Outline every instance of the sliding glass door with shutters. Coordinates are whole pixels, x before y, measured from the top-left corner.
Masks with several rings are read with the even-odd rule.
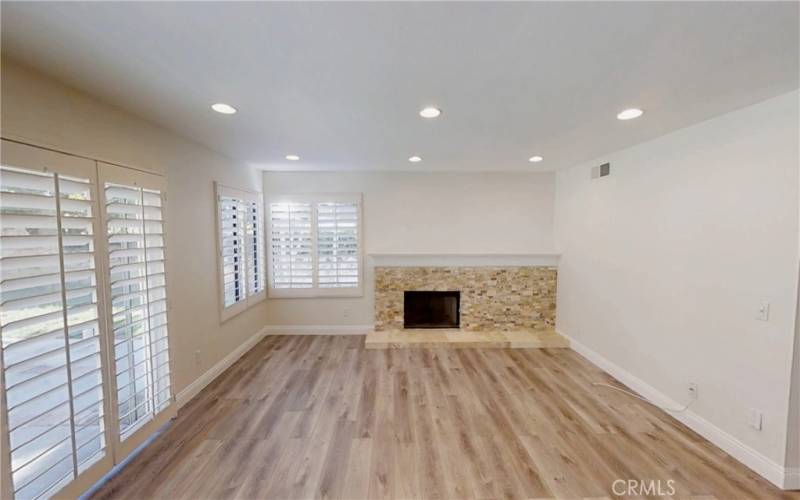
[[[99,167],[106,235],[108,299],[110,305],[107,323],[112,345],[116,437],[122,456],[126,455],[145,440],[159,427],[175,415],[170,380],[170,361],[168,341],[163,207],[164,179],[159,176],[99,162]]]
[[[0,418],[0,477],[2,498],[38,498],[53,495],[76,496],[100,478],[174,413],[169,376],[161,194],[163,190],[160,177],[3,140],[0,176],[0,391],[2,395]]]
[[[71,485],[87,487],[111,467],[111,459],[108,447],[107,389],[104,383],[104,339],[102,335],[102,294],[98,292],[97,240],[98,228],[96,167],[93,161],[27,147],[4,141],[0,178],[0,326],[4,406],[1,438],[4,446],[4,494],[17,498],[35,498],[49,495]]]

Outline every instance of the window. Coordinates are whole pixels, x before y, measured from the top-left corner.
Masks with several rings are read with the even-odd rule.
[[[360,296],[363,292],[361,248],[361,195],[295,195],[270,198],[269,206],[269,253],[270,262],[269,291],[271,296],[282,297]]]
[[[0,168],[0,373],[0,443],[6,456],[0,461],[0,495],[4,498],[77,497],[176,413],[170,389],[166,323],[166,304],[161,197],[161,177],[2,140]]]
[[[224,320],[240,312],[265,297],[265,276],[262,198],[260,194],[238,190],[216,184],[218,223],[219,268],[221,297],[221,316]]]

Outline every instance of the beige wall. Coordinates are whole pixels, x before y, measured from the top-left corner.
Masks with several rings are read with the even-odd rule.
[[[264,188],[265,196],[301,193],[363,193],[363,229],[365,292],[361,298],[287,299],[267,299],[268,324],[284,326],[313,325],[339,326],[356,325],[372,325],[374,318],[374,274],[370,254],[380,253],[419,254],[508,254],[549,253],[553,251],[554,173],[425,173],[323,172],[264,172]]]
[[[179,392],[262,328],[266,322],[266,305],[264,301],[221,325],[219,321],[213,180],[220,181],[230,186],[255,191],[261,190],[261,176],[252,169],[115,108],[104,104],[11,61],[2,60],[2,110],[0,132],[4,137],[123,165],[165,174],[167,179],[167,266],[170,342],[174,364],[174,393]]]
[[[556,196],[556,239],[563,254],[559,263],[557,328],[673,400],[686,403],[688,383],[698,383],[698,398],[689,411],[736,439],[756,462],[759,453],[780,467],[785,463],[798,279],[798,204],[800,199],[799,92],[793,92],[716,118],[558,173]],[[612,176],[590,180],[591,167],[609,160]],[[763,430],[757,431],[747,424],[751,408],[763,411]],[[756,319],[760,305],[770,303],[769,322]]]

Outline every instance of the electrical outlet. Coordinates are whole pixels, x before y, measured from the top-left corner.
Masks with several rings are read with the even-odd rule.
[[[687,387],[687,391],[690,398],[695,400],[698,396],[698,387],[696,383],[690,382]]]
[[[769,321],[770,303],[768,302],[763,302],[758,309],[756,318],[761,321]]]
[[[345,318],[349,318],[350,314],[350,313],[349,309],[345,308],[343,310],[343,317]]]
[[[748,416],[748,420],[749,426],[756,430],[760,431],[762,430],[763,416],[762,412],[755,408],[750,408]]]
[[[196,365],[199,365],[201,360],[200,355],[201,355],[201,351],[200,350],[196,350],[194,353],[194,361]]]

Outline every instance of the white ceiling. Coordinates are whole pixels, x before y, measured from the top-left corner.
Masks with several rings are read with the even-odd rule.
[[[795,2],[671,3],[194,3],[22,3],[2,2],[2,49],[14,58],[238,160],[269,169],[382,170],[545,171],[586,161],[723,113],[798,88],[799,4]],[[615,120],[616,112],[631,105],[647,110],[643,118],[626,122]],[[440,107],[444,114],[434,121],[420,118],[417,111],[429,103]],[[240,109],[234,116],[219,115],[208,108],[214,102],[226,102]],[[526,159],[536,153],[546,161],[532,165]],[[302,156],[298,163],[284,160],[289,152]],[[422,155],[424,162],[409,164],[410,155]]]

